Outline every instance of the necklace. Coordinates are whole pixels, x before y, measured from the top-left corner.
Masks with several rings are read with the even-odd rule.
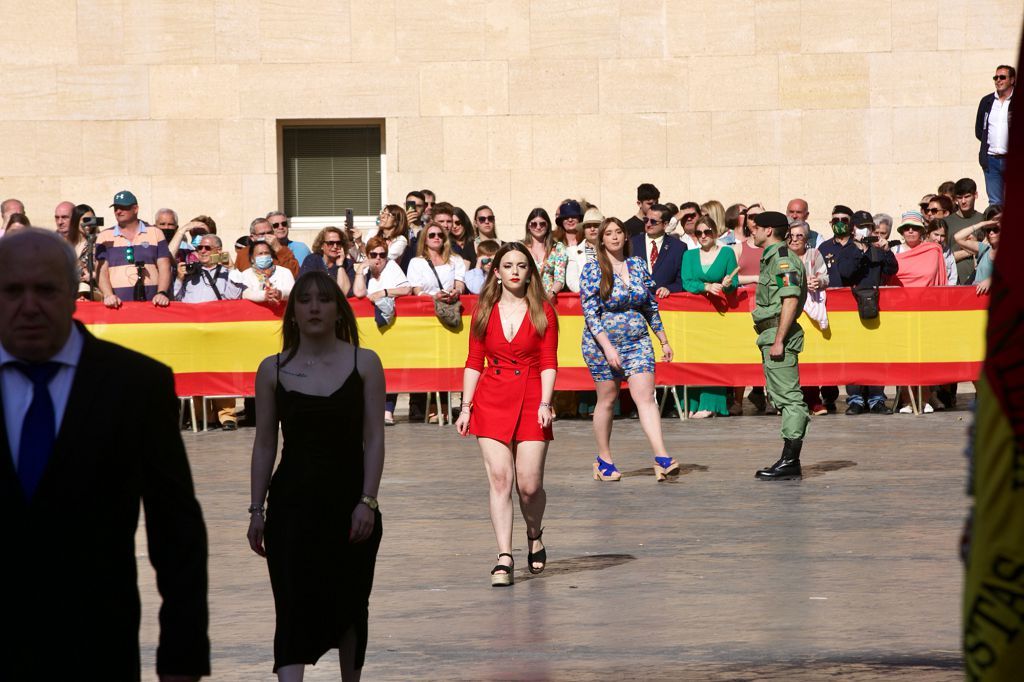
[[[525,310],[529,305],[525,300],[521,300],[519,304],[513,306],[499,302],[499,308],[502,314],[503,319],[508,318],[508,331],[506,334],[506,340],[511,341],[514,337],[515,329],[513,316],[521,310]]]

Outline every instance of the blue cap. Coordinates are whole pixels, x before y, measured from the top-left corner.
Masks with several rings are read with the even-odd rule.
[[[128,206],[137,205],[138,201],[135,195],[130,190],[123,190],[115,194],[111,207],[118,206]]]

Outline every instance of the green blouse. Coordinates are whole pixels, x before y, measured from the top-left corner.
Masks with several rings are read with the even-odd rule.
[[[703,293],[705,283],[721,283],[727,275],[736,269],[737,263],[734,251],[729,246],[721,246],[715,259],[706,273],[702,267],[700,257],[701,249],[688,249],[683,255],[681,270],[682,283],[685,290],[695,294]],[[727,291],[734,291],[738,285],[738,277],[734,275],[729,286],[723,287]]]

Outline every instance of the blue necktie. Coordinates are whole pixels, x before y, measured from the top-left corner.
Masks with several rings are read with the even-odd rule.
[[[52,362],[34,364],[16,363],[12,366],[22,372],[33,383],[33,398],[23,422],[19,445],[17,474],[27,499],[31,500],[42,477],[56,440],[56,423],[55,412],[48,385],[60,368],[60,363]]]

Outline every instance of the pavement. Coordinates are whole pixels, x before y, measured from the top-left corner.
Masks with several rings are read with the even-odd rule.
[[[536,577],[526,572],[525,528],[517,512],[514,542],[516,585],[491,589],[488,576],[497,554],[487,512],[487,484],[476,441],[435,425],[402,423],[387,429],[386,467],[380,494],[384,531],[372,597],[365,680],[873,680],[962,680],[959,633],[962,568],[956,552],[966,510],[964,445],[971,413],[964,409],[921,416],[832,415],[813,418],[804,449],[805,480],[794,482],[755,482],[753,471],[774,461],[780,452],[779,417],[753,416],[686,421],[664,419],[666,444],[683,466],[678,477],[656,484],[646,441],[636,420],[616,420],[612,443],[623,480],[604,484],[590,478],[595,446],[589,421],[558,420],[546,467],[548,570]],[[265,562],[250,551],[245,540],[253,428],[184,435],[210,538],[210,624],[214,680],[271,680],[274,609]],[[141,528],[138,535],[144,677],[152,679],[159,602]],[[336,649],[307,671],[306,680],[339,679]]]

